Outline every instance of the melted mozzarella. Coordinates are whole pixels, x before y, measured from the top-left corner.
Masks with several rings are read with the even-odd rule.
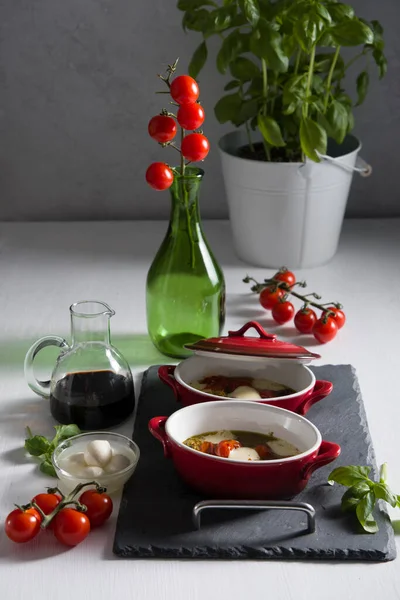
[[[261,399],[261,397],[257,390],[252,387],[248,386],[239,386],[232,392],[228,395],[232,398],[240,399],[253,400]]]
[[[203,440],[215,444],[217,444],[222,441],[227,440],[236,439],[236,437],[231,431],[223,430],[224,431],[219,431],[213,434],[209,434],[201,437]]]
[[[282,457],[286,457],[296,455],[301,452],[293,445],[282,439],[273,441],[269,441],[268,444],[272,451],[276,454]]]
[[[260,460],[260,456],[255,449],[247,447],[242,447],[238,448],[232,449],[229,455],[229,459],[240,461],[256,461]]]
[[[268,379],[263,379],[259,378],[261,379],[254,379],[252,380],[252,384],[255,388],[263,390],[263,389],[267,389],[273,391],[280,391],[286,389],[286,386],[284,385]]]

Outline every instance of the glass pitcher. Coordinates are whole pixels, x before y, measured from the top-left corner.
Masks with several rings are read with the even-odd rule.
[[[133,378],[128,363],[117,349],[110,343],[110,319],[115,313],[107,304],[97,301],[82,301],[73,304],[70,308],[71,322],[71,346],[60,336],[47,336],[40,339],[29,349],[25,359],[25,377],[30,388],[38,394],[50,400],[51,415],[60,423],[65,424],[76,423],[83,431],[113,427],[127,418],[134,411],[135,401]],[[34,360],[39,351],[48,346],[57,346],[62,350],[57,359],[50,381],[39,381],[34,374]]]

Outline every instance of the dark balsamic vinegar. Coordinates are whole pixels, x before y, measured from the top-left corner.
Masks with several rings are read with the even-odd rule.
[[[92,430],[112,427],[124,421],[134,410],[135,400],[133,383],[131,379],[114,373],[105,369],[104,371],[79,372],[68,374],[57,382],[50,396],[50,407],[52,416],[59,422],[63,424],[76,423],[82,430]]]

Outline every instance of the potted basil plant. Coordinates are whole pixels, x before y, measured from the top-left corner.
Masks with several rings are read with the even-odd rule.
[[[363,103],[368,91],[371,63],[375,63],[381,79],[387,70],[382,27],[378,21],[369,22],[357,16],[350,5],[331,0],[179,0],[177,6],[183,13],[183,29],[200,33],[204,37],[192,56],[189,71],[196,78],[207,60],[209,39],[214,36],[220,41],[215,63],[220,74],[231,76],[225,87],[225,93],[215,105],[215,114],[220,123],[231,123],[237,130],[222,137],[219,145],[236,252],[246,262],[265,267],[278,267],[282,264],[298,267],[315,266],[327,262],[336,252],[353,172],[369,175],[370,169],[358,156],[361,144],[351,133],[354,126],[353,109]],[[346,90],[354,75],[356,86],[355,98]]]

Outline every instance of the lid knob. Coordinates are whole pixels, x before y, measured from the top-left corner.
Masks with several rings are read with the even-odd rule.
[[[267,333],[259,323],[255,321],[251,321],[247,323],[241,328],[237,331],[228,331],[228,337],[243,337],[244,335],[249,329],[253,328],[260,334],[260,338],[268,340],[273,341],[278,337],[274,334]]]

